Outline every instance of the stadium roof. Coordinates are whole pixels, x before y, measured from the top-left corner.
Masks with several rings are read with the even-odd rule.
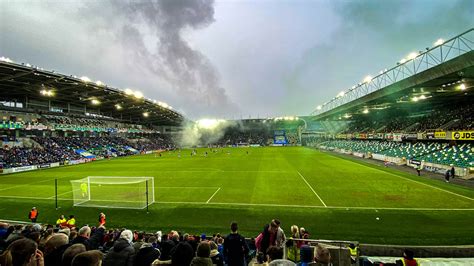
[[[342,92],[332,100],[317,108],[314,114],[313,120],[349,118],[354,115],[370,113],[371,109],[404,108],[416,109],[417,107],[429,104],[431,107],[464,102],[469,103],[474,101],[474,94],[471,90],[474,86],[474,28],[447,41],[438,40],[433,48],[426,48],[426,52],[419,52],[399,62],[396,67],[389,70],[385,70],[372,79],[368,77],[362,82],[347,91]]]
[[[0,101],[11,102],[20,102],[25,103],[28,107],[28,102],[43,101],[69,107],[71,105],[82,109],[85,113],[89,112],[113,118],[135,122],[157,125],[169,125],[176,126],[181,124],[185,120],[184,116],[165,103],[144,98],[141,92],[128,89],[122,90],[108,86],[99,81],[92,81],[86,77],[76,77],[57,73],[53,71],[49,71],[27,64],[18,64],[13,62],[7,58],[2,57],[0,60]]]

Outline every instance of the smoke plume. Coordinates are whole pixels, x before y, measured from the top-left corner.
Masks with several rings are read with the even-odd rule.
[[[198,112],[187,115],[197,116],[209,113],[220,116],[238,111],[236,104],[230,101],[226,92],[220,85],[220,78],[218,73],[207,57],[199,51],[192,48],[188,42],[182,37],[187,30],[195,30],[207,27],[214,22],[214,0],[164,0],[163,1],[135,2],[111,1],[107,4],[90,4],[85,11],[103,12],[104,7],[113,8],[108,13],[99,15],[109,17],[114,23],[105,18],[96,22],[101,27],[112,32],[116,40],[121,43],[130,64],[146,73],[152,74],[160,85],[157,86],[170,86],[174,91],[176,96],[184,98],[187,104],[200,107]]]

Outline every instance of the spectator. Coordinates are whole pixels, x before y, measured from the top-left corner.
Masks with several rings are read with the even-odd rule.
[[[246,265],[246,256],[249,252],[249,248],[246,242],[245,238],[238,233],[238,225],[236,222],[232,222],[230,228],[231,232],[225,239],[223,244],[224,256],[228,265],[237,265],[239,266]]]
[[[290,229],[291,233],[291,235],[288,241],[287,242],[287,258],[292,261],[297,263],[300,259],[300,250],[302,243],[302,241],[292,240],[295,239],[300,239],[300,237],[299,230],[297,225],[292,225]]]
[[[283,259],[283,249],[280,247],[276,246],[272,246],[268,248],[267,253],[267,261],[269,264],[267,265],[282,265],[295,266],[297,265],[293,262],[285,259]]]
[[[171,254],[174,247],[176,246],[175,241],[174,241],[170,239],[166,239],[168,240],[164,240],[161,244],[161,250],[160,261],[164,261],[171,260]]]
[[[60,265],[61,263],[63,254],[66,249],[70,246],[69,241],[69,239],[67,235],[61,233],[57,233],[52,235],[50,239],[45,243],[45,249],[44,260],[46,265]]]
[[[137,241],[133,243],[133,248],[134,246],[135,253],[139,253],[138,252],[141,247],[145,242],[143,241],[144,237],[144,232],[141,232],[137,234]]]
[[[82,244],[74,244],[70,246],[64,251],[62,258],[62,266],[71,266],[73,258],[78,254],[82,253],[87,251],[85,246]]]
[[[315,249],[315,260],[316,264],[314,264],[320,266],[327,265],[332,265],[331,260],[331,256],[328,248],[322,246],[318,244]]]
[[[283,248],[286,242],[286,237],[284,232],[280,225],[281,225],[281,222],[277,219],[272,220],[272,222],[276,224],[278,228],[277,234],[276,235],[276,239],[275,243],[277,247]]]
[[[300,264],[298,265],[304,266],[309,265],[307,264],[313,262],[314,255],[311,247],[307,245],[302,245],[300,249]]]
[[[258,251],[263,252],[265,256],[266,254],[267,249],[271,246],[275,246],[276,244],[276,237],[278,229],[278,225],[274,222],[273,221],[269,224],[265,224],[263,231],[257,237],[255,241],[256,246]]]
[[[193,260],[194,255],[194,251],[191,245],[187,242],[180,242],[176,247],[171,258],[171,264],[174,266],[186,265],[190,265],[192,260]]]
[[[92,251],[87,251],[76,255],[72,261],[72,266],[101,266],[102,264],[103,255],[100,251],[96,250],[90,250]]]
[[[210,258],[210,251],[211,253],[209,242],[205,241],[202,241],[198,246],[197,248],[196,257],[193,258],[190,265],[193,266],[212,266],[213,264],[211,259]]]
[[[215,242],[211,241],[210,244],[211,254],[210,252],[210,257],[212,261],[213,265],[222,266],[224,266],[224,258],[222,254],[220,253],[219,253],[217,244]]]
[[[89,241],[90,236],[91,232],[91,228],[88,226],[84,226],[78,230],[78,236],[70,243],[73,244],[82,244],[87,248],[85,249],[90,250]]]
[[[45,266],[44,262],[43,253],[37,249],[37,244],[33,241],[27,238],[24,238],[13,241],[7,248],[0,256],[0,265],[4,265],[8,266],[10,265],[14,266],[19,265],[30,265]]]
[[[152,264],[155,260],[159,258],[161,252],[152,245],[155,244],[157,240],[155,236],[151,236],[146,243],[143,243],[137,252],[134,261],[134,266],[148,266]]]
[[[133,237],[133,233],[129,230],[125,230],[121,232],[119,239],[115,241],[114,246],[110,249],[106,255],[103,260],[103,266],[132,266],[134,258],[134,249],[132,245],[131,245]]]

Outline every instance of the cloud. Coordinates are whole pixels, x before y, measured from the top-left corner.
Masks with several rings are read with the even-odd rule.
[[[436,39],[441,38],[447,39],[466,30],[474,24],[473,14],[474,6],[470,1],[381,1],[367,0],[365,1],[340,1],[333,4],[334,11],[343,21],[326,42],[315,43],[313,47],[303,52],[295,67],[284,78],[288,99],[285,110],[288,111],[297,109],[307,113],[313,111],[317,106],[335,97],[340,91],[348,89],[362,80],[364,76],[377,74],[381,70],[393,66],[401,59],[413,51],[419,51],[432,44]]]

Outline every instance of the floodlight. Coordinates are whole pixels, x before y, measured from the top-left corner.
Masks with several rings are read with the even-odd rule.
[[[369,108],[368,110],[367,108],[363,110],[364,115],[365,114],[368,114],[369,112]]]
[[[135,98],[139,99],[143,98],[143,93],[139,91],[135,91],[133,94]]]
[[[404,58],[399,61],[400,64],[403,64],[408,61]]]
[[[13,62],[10,58],[6,57],[2,57],[4,56],[0,57],[0,61],[6,62],[9,63],[13,63]]]
[[[46,90],[44,89],[40,91],[40,94],[44,96],[48,96],[49,97],[54,96],[54,92],[51,90]]]
[[[149,117],[149,113],[148,112],[144,112],[143,115],[145,117]]]
[[[84,82],[91,82],[91,79],[86,76],[82,76],[81,78],[80,76],[80,80],[82,80]]]
[[[100,103],[100,101],[96,99],[92,99],[91,102],[93,105],[99,105]]]
[[[463,83],[459,85],[459,89],[462,91],[466,90],[466,87],[464,83]]]
[[[343,92],[342,90],[337,96],[337,98],[343,97],[345,94],[344,90]]]
[[[434,44],[434,46],[439,46],[443,44],[444,44],[444,40],[440,38],[440,39],[437,40]]]
[[[122,108],[123,107],[119,104],[116,104],[115,106],[117,110],[121,110]]]
[[[412,98],[412,101],[417,102],[419,100],[418,97],[416,97],[416,96]]]
[[[103,81],[102,83],[99,79],[97,82],[96,80],[96,85],[101,86],[105,85],[103,83]]]
[[[426,96],[424,95],[422,95],[418,97],[420,98],[418,99],[422,100],[426,99]]]
[[[408,60],[412,60],[416,58],[418,55],[419,54],[415,52],[411,52],[413,53],[410,53],[407,57]]]
[[[196,124],[199,128],[208,129],[213,129],[215,128],[221,124],[225,122],[225,120],[217,119],[202,119],[197,121],[196,120]]]
[[[322,108],[321,104],[320,106],[319,104],[317,107],[317,110],[321,110]]]
[[[365,77],[363,81],[365,83],[370,83],[372,79],[373,78],[369,75]]]
[[[124,92],[125,92],[126,95],[132,95],[134,93],[133,90],[132,90],[128,88],[126,88]]]

